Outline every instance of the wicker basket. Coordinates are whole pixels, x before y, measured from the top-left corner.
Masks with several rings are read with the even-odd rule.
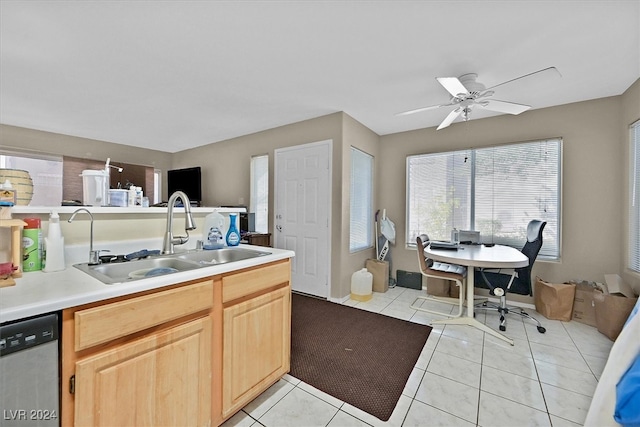
[[[33,183],[30,175],[28,171],[16,169],[4,169],[0,168],[0,185],[4,184],[8,179],[12,187],[16,192],[17,197],[16,204],[19,205],[29,205],[33,196]]]

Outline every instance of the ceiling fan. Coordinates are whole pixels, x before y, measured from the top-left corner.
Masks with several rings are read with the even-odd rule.
[[[478,107],[497,112],[516,115],[528,110],[532,106],[493,99],[491,98],[495,93],[493,89],[511,82],[535,75],[540,73],[552,71],[560,75],[556,67],[548,67],[501,83],[488,88],[483,84],[476,81],[478,75],[474,73],[465,74],[459,77],[439,77],[435,79],[452,95],[449,103],[423,107],[396,114],[399,116],[412,114],[434,109],[446,107],[455,107],[447,116],[438,127],[437,130],[447,127],[457,118],[461,115],[465,121],[469,120],[473,108]]]

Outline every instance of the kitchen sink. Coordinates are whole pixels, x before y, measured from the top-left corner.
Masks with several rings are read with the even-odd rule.
[[[169,255],[164,255],[126,262],[91,265],[87,263],[75,264],[74,267],[107,284],[123,283],[161,275],[176,273],[210,266],[224,264],[268,255],[271,253],[235,247],[233,248],[223,248],[215,250],[201,250],[185,252]]]
[[[120,283],[161,275],[191,270],[203,267],[203,265],[190,261],[184,260],[171,256],[169,257],[157,257],[121,263],[90,265],[86,263],[73,265],[78,269],[107,284]]]
[[[269,255],[271,252],[266,252],[242,248],[236,247],[231,248],[230,247],[218,249],[187,252],[176,255],[178,259],[193,261],[203,265],[215,265],[238,261]]]

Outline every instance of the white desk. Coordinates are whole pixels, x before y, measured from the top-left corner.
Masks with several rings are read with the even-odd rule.
[[[457,318],[434,321],[433,323],[444,324],[461,324],[475,327],[494,336],[504,340],[513,346],[513,340],[480,322],[474,318],[474,271],[476,267],[483,268],[503,268],[512,269],[526,267],[529,263],[528,258],[519,250],[507,246],[497,245],[490,247],[482,245],[460,245],[459,250],[432,249],[428,245],[424,251],[425,256],[436,261],[467,266],[467,311],[466,316]]]

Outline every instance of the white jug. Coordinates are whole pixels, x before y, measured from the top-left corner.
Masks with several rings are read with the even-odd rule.
[[[372,297],[372,283],[373,275],[366,268],[362,268],[362,269],[353,273],[351,281],[351,299],[359,301],[369,301]]]
[[[82,174],[83,180],[83,205],[90,206],[109,206],[108,193],[109,185],[108,178],[108,174],[106,174],[104,170],[83,170]]]

